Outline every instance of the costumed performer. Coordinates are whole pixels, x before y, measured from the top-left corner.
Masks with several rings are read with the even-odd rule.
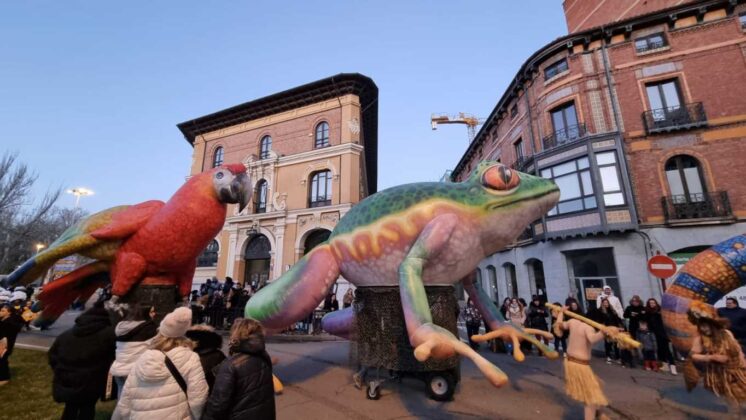
[[[691,350],[691,360],[702,369],[704,376],[704,387],[727,401],[732,415],[737,418],[740,408],[740,404],[746,401],[746,360],[738,342],[727,328],[729,324],[727,319],[719,317],[714,307],[703,302],[693,301],[687,314],[690,322],[696,326],[699,335],[694,337]],[[687,382],[687,387],[690,391],[696,385],[699,376],[697,370],[693,370],[689,361],[685,370],[685,378]]]
[[[608,405],[608,401],[602,389],[600,381],[593,372],[590,366],[591,350],[594,344],[604,339],[605,335],[615,336],[617,331],[614,327],[598,331],[589,325],[576,319],[564,320],[564,311],[554,310],[553,314],[557,320],[553,327],[556,335],[561,336],[565,331],[569,331],[568,344],[565,358],[563,363],[565,375],[565,392],[571,398],[584,404],[584,419],[589,420],[595,419],[599,408]],[[562,310],[569,310],[565,306]]]

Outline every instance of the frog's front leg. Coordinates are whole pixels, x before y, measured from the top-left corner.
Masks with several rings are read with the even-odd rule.
[[[471,359],[493,385],[498,387],[507,383],[507,375],[456,337],[449,331],[433,323],[422,278],[422,272],[425,265],[434,261],[447,244],[454,229],[459,222],[455,215],[447,214],[435,218],[427,224],[399,267],[399,278],[402,306],[410,342],[414,348],[415,357],[422,362],[432,357],[439,359],[450,357],[457,353]]]
[[[522,361],[526,358],[520,348],[520,340],[526,340],[537,346],[549,359],[557,359],[558,353],[550,349],[534,337],[534,334],[542,335],[548,338],[553,338],[552,334],[546,331],[526,328],[525,329],[506,321],[495,305],[486,294],[481,286],[477,281],[475,271],[462,278],[462,284],[489,327],[492,330],[483,335],[475,335],[471,337],[474,342],[481,342],[498,338],[511,341],[513,345],[513,356],[518,361]]]

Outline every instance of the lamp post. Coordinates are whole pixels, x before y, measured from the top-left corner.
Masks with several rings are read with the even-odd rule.
[[[94,194],[95,193],[91,190],[86,188],[80,187],[69,189],[65,191],[69,194],[71,194],[76,196],[75,207],[77,209],[79,205],[79,201],[81,196],[89,196]]]
[[[45,248],[45,245],[41,243],[37,243],[35,246],[37,255],[43,248]]]

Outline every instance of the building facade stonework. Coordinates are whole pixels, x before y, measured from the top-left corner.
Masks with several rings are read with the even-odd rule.
[[[253,201],[240,213],[236,205],[229,206],[224,228],[200,258],[193,282],[194,289],[213,276],[222,279],[229,275],[239,284],[249,283],[258,288],[282,275],[314,246],[324,241],[347,211],[358,202],[377,190],[377,87],[371,79],[358,74],[340,74],[186,122],[177,125],[193,147],[191,175],[207,170],[221,163],[244,163],[254,185]],[[342,278],[340,293],[348,286]]]
[[[553,179],[561,189],[560,203],[542,219],[532,224],[513,246],[482,261],[478,271],[484,288],[498,299],[514,295],[527,298],[533,294],[542,294],[551,301],[564,301],[567,296],[577,297],[587,306],[594,306],[594,295],[608,283],[626,303],[632,296],[661,297],[662,283],[646,272],[646,260],[656,253],[667,254],[682,264],[695,253],[746,229],[746,185],[739,174],[746,151],[746,6],[743,1],[645,2],[643,9],[632,8],[622,16],[616,8],[621,2],[568,0],[564,2],[569,27],[581,28],[543,47],[525,62],[452,172],[452,179],[463,180],[481,159],[495,159],[518,170]],[[583,12],[593,25],[581,24]]]

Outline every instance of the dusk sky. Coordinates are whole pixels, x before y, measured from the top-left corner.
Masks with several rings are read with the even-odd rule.
[[[0,153],[17,152],[21,160],[38,173],[37,198],[48,188],[85,186],[97,193],[81,200],[81,207],[92,212],[120,204],[131,204],[150,199],[167,200],[189,173],[192,149],[177,128],[177,123],[342,72],[357,72],[371,77],[379,88],[379,190],[402,183],[438,180],[445,170],[453,168],[468,145],[465,126],[443,126],[432,132],[429,121],[432,112],[467,112],[486,118],[523,62],[540,47],[567,32],[560,0],[493,1],[352,1],[222,2],[171,1],[118,3],[66,1],[4,2],[0,5],[0,121],[2,141]],[[58,204],[73,207],[74,197],[65,194]]]

